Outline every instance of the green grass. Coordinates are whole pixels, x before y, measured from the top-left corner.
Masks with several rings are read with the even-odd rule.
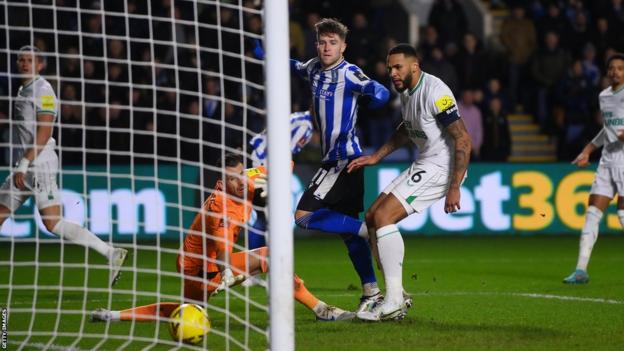
[[[598,350],[623,350],[624,343],[624,237],[601,237],[596,245],[590,267],[591,283],[585,286],[568,286],[561,283],[562,278],[573,271],[579,239],[571,237],[449,237],[445,238],[414,238],[406,240],[406,258],[404,262],[404,286],[414,297],[415,305],[403,322],[367,323],[356,321],[333,323],[315,322],[312,313],[297,304],[295,333],[297,350]],[[63,270],[63,290],[58,289],[61,269],[44,265],[60,261],[59,244],[40,244],[37,260],[34,244],[21,244],[14,247],[14,261],[25,262],[35,260],[42,264],[37,273],[33,266],[15,266],[11,272],[8,263],[12,249],[9,243],[1,243],[0,250],[0,306],[9,306],[11,310],[8,329],[9,349],[17,349],[21,344],[25,350],[73,346],[78,349],[114,350],[118,348],[164,350],[173,348],[165,324],[143,323],[88,323],[83,312],[111,305],[115,309],[155,302],[157,298],[150,294],[160,291],[162,301],[171,301],[171,296],[179,296],[180,282],[173,276],[158,276],[150,272],[126,273],[111,293],[106,288],[106,276],[102,259],[91,252],[88,268],[82,264],[86,255],[82,247],[65,246],[63,262],[75,265]],[[350,264],[343,244],[336,238],[296,240],[296,272],[304,279],[309,290],[328,303],[352,310],[356,307],[360,293],[358,280]],[[231,319],[228,324],[220,309],[228,304],[235,315],[262,329],[267,327],[267,313],[253,306],[247,311],[238,298],[219,295],[210,301],[209,311],[215,332],[208,335],[207,348],[216,350],[241,348],[219,335],[227,326],[232,337],[245,342],[252,350],[265,350],[266,336],[257,332],[247,332],[241,323]],[[174,272],[175,250],[159,256],[151,250],[135,251],[128,265],[146,269],[157,267],[163,272]],[[236,291],[266,305],[266,291],[258,287],[247,289],[239,287]],[[44,287],[36,292],[29,286],[36,282]],[[87,336],[78,340],[72,335],[79,332]],[[144,292],[133,300],[134,289]],[[132,336],[155,342],[133,341]],[[14,287],[8,300],[8,283]],[[27,330],[35,331],[34,336],[26,337]],[[175,249],[175,244],[167,244],[168,248]]]

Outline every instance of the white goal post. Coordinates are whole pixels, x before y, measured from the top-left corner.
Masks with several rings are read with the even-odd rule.
[[[22,45],[38,46],[47,64],[40,76],[51,84],[59,104],[53,131],[59,163],[57,180],[63,217],[89,230],[106,243],[130,251],[119,281],[113,288],[108,282],[110,263],[97,252],[75,244],[46,230],[33,197],[10,216],[0,228],[0,308],[7,316],[7,349],[205,349],[246,350],[251,349],[294,350],[293,251],[293,199],[290,185],[292,176],[290,146],[290,74],[287,0],[28,0],[0,1],[0,161],[0,177],[3,181],[14,169],[13,149],[15,137],[8,132],[18,125],[14,106],[20,87],[30,84],[19,75],[16,62]],[[159,324],[124,321],[117,323],[89,323],[90,313],[98,307],[114,311],[155,303],[183,301],[183,276],[175,268],[185,235],[208,194],[215,189],[215,175],[224,173],[214,165],[229,152],[242,154],[246,165],[251,168],[249,138],[267,127],[269,189],[266,236],[269,256],[268,291],[260,287],[235,287],[210,299],[205,305],[213,328],[201,345],[186,345],[171,339],[167,328],[168,317],[158,317]],[[250,222],[243,225],[235,251],[248,249],[253,216]],[[253,57],[253,41],[261,40],[267,57],[263,60]]]

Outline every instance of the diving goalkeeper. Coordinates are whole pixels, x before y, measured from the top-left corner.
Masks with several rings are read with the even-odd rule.
[[[269,251],[266,246],[247,251],[233,252],[233,245],[237,240],[241,228],[250,218],[253,197],[266,197],[266,182],[264,174],[247,175],[244,170],[242,156],[228,153],[220,167],[225,167],[225,179],[218,179],[214,192],[204,203],[201,213],[197,214],[184,241],[182,250],[177,259],[177,271],[183,273],[184,281],[183,295],[186,302],[198,303],[207,302],[212,295],[242,282],[248,277],[268,271],[267,256]],[[173,302],[164,302],[117,311],[99,309],[91,313],[91,321],[154,321],[160,318],[167,318],[181,303]],[[294,298],[313,312],[318,320],[327,321],[348,320],[354,318],[355,314],[327,304],[321,301],[308,291],[300,278],[294,275]]]

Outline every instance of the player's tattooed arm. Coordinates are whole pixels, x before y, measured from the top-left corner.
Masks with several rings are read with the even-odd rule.
[[[462,120],[458,119],[447,126],[446,130],[452,137],[455,141],[455,163],[451,181],[445,203],[445,212],[450,213],[454,212],[460,209],[460,186],[468,166],[470,157],[471,143],[470,137]]]
[[[391,139],[379,148],[375,153],[379,160],[383,159],[388,155],[393,152],[397,149],[407,144],[410,140],[406,129],[404,123],[401,123],[397,128]]]

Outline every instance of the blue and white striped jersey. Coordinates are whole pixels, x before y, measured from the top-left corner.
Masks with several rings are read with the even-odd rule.
[[[291,150],[292,154],[296,154],[300,152],[303,147],[310,141],[313,131],[312,117],[309,111],[292,113],[290,117],[291,133]],[[252,138],[249,143],[253,149],[251,156],[252,162],[254,167],[264,164],[267,157],[266,131],[263,131]]]
[[[362,152],[356,132],[357,113],[358,107],[357,101],[359,97],[364,96],[370,98],[369,107],[373,108],[383,106],[389,98],[389,91],[379,83],[367,77],[360,68],[343,60],[332,68],[323,70],[318,57],[304,63],[291,59],[291,67],[299,75],[309,81],[314,103],[316,124],[320,130],[322,154],[322,162],[330,162],[339,160],[350,159],[360,156]]]

